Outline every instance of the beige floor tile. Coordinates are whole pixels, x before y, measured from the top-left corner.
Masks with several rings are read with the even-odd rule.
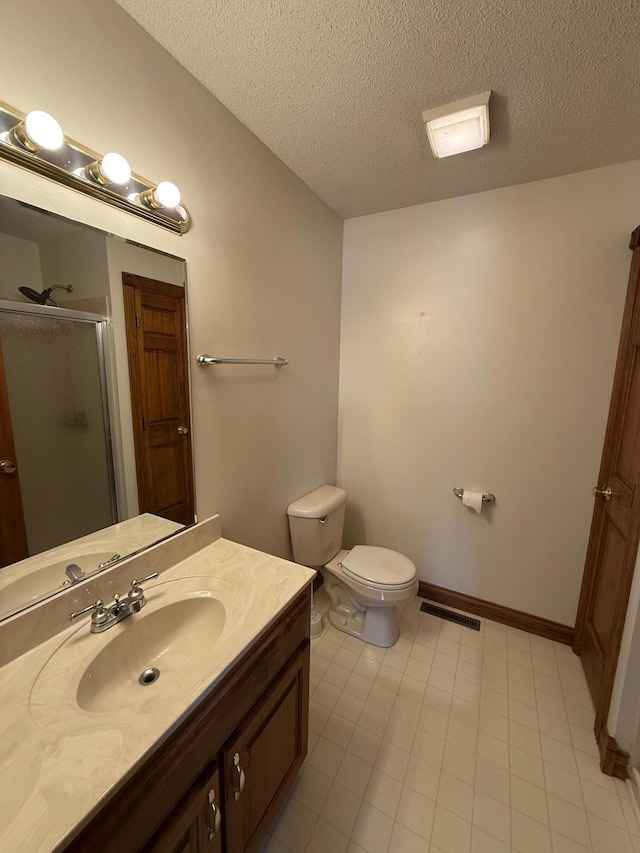
[[[476,759],[473,755],[449,743],[445,745],[442,763],[442,769],[464,782],[473,785],[475,781]]]
[[[356,726],[347,748],[348,752],[354,755],[372,765],[375,763],[376,756],[382,742],[382,738],[370,731],[359,726]]]
[[[628,833],[597,817],[589,815],[588,821],[593,849],[596,853],[630,853],[634,853],[631,838]]]
[[[335,776],[336,781],[358,796],[363,798],[372,770],[371,765],[357,757],[350,752],[346,752]]]
[[[479,759],[476,766],[475,787],[478,790],[495,798],[508,805],[510,804],[510,776],[508,772],[482,759]]]
[[[473,817],[473,825],[506,844],[510,843],[511,831],[511,812],[510,807],[489,795],[476,791],[474,800]]]
[[[537,757],[516,747],[510,747],[510,770],[512,774],[544,789],[545,784],[542,761]]]
[[[401,782],[376,769],[374,769],[370,776],[364,798],[365,801],[390,817],[395,819],[399,801],[403,786]]]
[[[547,762],[543,762],[545,779],[547,792],[560,798],[580,808],[584,808],[584,803],[579,776],[575,773],[569,772]]]
[[[443,771],[440,778],[440,782],[437,799],[437,804],[442,806],[467,821],[471,822],[473,810],[474,788],[468,784]]]
[[[326,723],[322,732],[323,737],[344,748],[346,748],[352,736],[355,729],[356,724],[335,713],[332,713]]]
[[[292,793],[292,797],[316,814],[320,813],[325,800],[332,783],[331,779],[318,771],[310,765],[305,765],[299,775]]]
[[[588,847],[591,842],[586,813],[584,810],[570,804],[552,794],[548,795],[549,821],[551,828],[556,832],[569,838],[577,843]]]
[[[471,853],[510,853],[511,849],[510,844],[500,841],[476,826],[472,826],[472,833]]]
[[[383,737],[385,741],[400,747],[406,750],[411,751],[417,729],[417,727],[409,724],[397,718],[391,716],[387,724]]]
[[[292,850],[303,851],[310,839],[317,819],[316,814],[294,799],[290,799],[274,828],[273,836]]]
[[[383,741],[376,757],[375,767],[400,782],[404,781],[405,776],[410,757],[410,753],[392,744],[387,743]]]
[[[394,823],[392,819],[367,803],[362,804],[351,839],[369,853],[387,853]]]
[[[620,800],[617,794],[610,791],[606,791],[594,784],[586,780],[582,780],[582,789],[585,807],[588,812],[593,815],[611,823],[620,828],[627,829],[627,822],[625,819]]]
[[[305,851],[305,853],[340,853],[345,853],[349,843],[348,837],[321,818],[317,822]]]
[[[390,842],[389,849],[393,853],[427,853],[428,847],[422,837],[401,824],[396,822],[393,829]]]
[[[260,853],[636,853],[640,853],[640,831],[626,785],[601,773],[592,731],[594,712],[580,663],[568,648],[485,620],[479,634],[419,613],[416,601],[402,611],[400,643],[390,650],[374,648],[332,629],[312,645],[312,699],[310,705],[309,754],[294,789]]]
[[[470,853],[471,847],[471,834],[472,828],[471,823],[467,821],[440,805],[436,805],[433,828],[431,840],[433,844],[445,853]]]
[[[409,760],[404,781],[405,785],[434,801],[437,799],[438,790],[440,782],[441,772],[440,768],[430,763],[419,760],[416,756],[412,755]]]
[[[429,840],[432,832],[435,803],[418,792],[405,785],[402,791],[395,820],[424,839]]]
[[[337,771],[343,758],[345,750],[323,737],[320,737],[314,749],[309,758],[308,764],[333,780]]]
[[[350,837],[361,805],[361,799],[338,783],[333,783],[328,793],[320,813],[324,819],[348,837]]]
[[[513,850],[519,853],[552,853],[551,839],[549,827],[542,824],[519,812],[512,809],[511,815],[512,831],[512,844]]]

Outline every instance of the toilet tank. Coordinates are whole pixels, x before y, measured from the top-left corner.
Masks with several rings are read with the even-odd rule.
[[[342,546],[342,540],[347,493],[344,489],[329,485],[324,485],[291,503],[287,509],[294,559],[297,563],[317,568],[324,565],[336,555]]]

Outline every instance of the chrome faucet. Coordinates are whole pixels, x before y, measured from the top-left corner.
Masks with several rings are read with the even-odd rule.
[[[130,592],[124,598],[115,593],[113,604],[105,608],[104,602],[99,599],[93,604],[81,610],[73,612],[68,617],[70,622],[82,615],[91,612],[91,633],[99,633],[105,631],[133,613],[139,612],[146,605],[146,599],[141,584],[144,582],[158,577],[159,573],[155,572],[143,578],[132,580]]]
[[[114,555],[98,565],[98,570],[109,566],[121,559],[121,555],[119,553],[115,553]]]
[[[86,574],[85,573],[80,566],[74,563],[70,563],[66,568],[65,573],[71,583],[76,583],[85,578]]]

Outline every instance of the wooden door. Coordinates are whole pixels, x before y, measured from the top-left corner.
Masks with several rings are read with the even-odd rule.
[[[225,853],[254,853],[264,836],[263,832],[283,802],[306,755],[308,739],[308,700],[309,646],[308,641],[284,672],[266,693],[262,702],[241,725],[238,735],[224,750],[223,759],[225,786]]]
[[[209,768],[204,776],[183,799],[174,810],[172,815],[155,834],[153,838],[144,848],[144,853],[206,853],[222,853],[222,819],[220,811],[220,789],[219,770]]]
[[[194,522],[193,479],[191,444],[185,298],[184,288],[123,272],[124,298],[139,504],[140,513],[149,512],[183,524]]]
[[[30,556],[29,552],[20,486],[19,476],[8,394],[2,346],[0,340],[0,568]]]
[[[637,493],[640,476],[640,227],[632,235],[630,247],[633,251],[630,276],[598,485],[594,491],[595,503],[575,633],[574,649],[580,656],[596,709],[595,733],[600,749],[602,769],[606,772],[625,776],[624,760],[606,729],[606,724],[640,535],[640,497]]]

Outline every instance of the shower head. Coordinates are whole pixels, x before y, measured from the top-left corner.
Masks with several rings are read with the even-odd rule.
[[[47,304],[56,307],[58,307],[57,303],[52,299],[51,294],[55,289],[62,289],[68,292],[72,292],[73,288],[72,285],[62,286],[64,285],[58,285],[45,289],[40,293],[29,287],[24,286],[18,288],[19,292],[35,303],[43,305]]]

